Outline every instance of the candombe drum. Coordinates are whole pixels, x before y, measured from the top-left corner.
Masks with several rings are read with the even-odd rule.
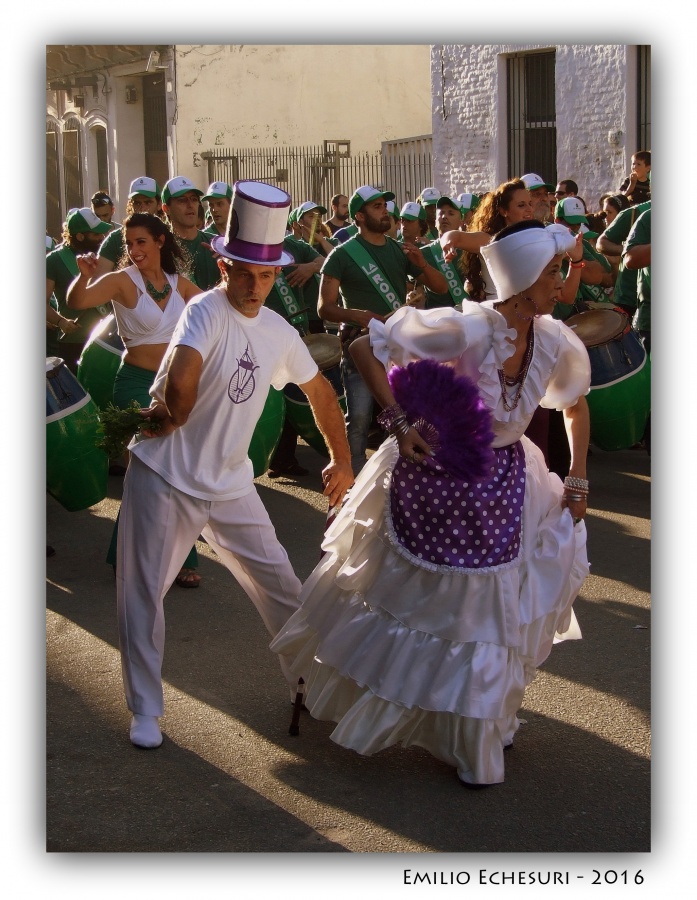
[[[100,440],[98,411],[89,394],[69,370],[60,357],[46,357],[46,430],[47,448],[46,475],[48,492],[67,510],[76,511],[88,508],[106,497],[108,483],[108,457],[96,444]]]
[[[341,345],[338,336],[326,334],[311,334],[302,338],[321,372],[333,386],[341,407],[345,413],[346,407],[343,385],[340,373]],[[305,395],[296,384],[288,384],[284,389],[286,401],[286,415],[301,438],[310,446],[323,456],[328,457],[329,455],[324,439],[315,422],[311,407]]]
[[[572,329],[586,346],[591,364],[591,390],[587,397],[590,413],[591,440],[600,449],[608,451],[630,448],[642,439],[651,408],[650,383],[650,363],[638,333],[631,326],[631,319],[619,308],[597,309],[582,312],[568,318],[564,323]]]
[[[268,396],[260,418],[254,430],[248,453],[253,465],[254,477],[258,477],[267,471],[279,441],[283,427],[285,415],[285,400],[283,392],[270,387]]]
[[[124,349],[124,345],[117,331],[117,325],[114,314],[106,317],[93,329],[80,357],[77,370],[78,379],[101,410],[109,403],[113,401],[113,388],[116,375]]]

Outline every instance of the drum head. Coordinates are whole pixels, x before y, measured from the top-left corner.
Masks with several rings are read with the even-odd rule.
[[[594,309],[582,312],[566,319],[564,324],[573,330],[586,347],[589,348],[601,345],[622,335],[630,326],[628,317],[623,313],[613,308],[608,309]]]
[[[303,341],[307,345],[309,352],[321,371],[324,371],[339,364],[341,357],[341,343],[339,338],[335,335],[323,334],[311,334],[303,337]]]

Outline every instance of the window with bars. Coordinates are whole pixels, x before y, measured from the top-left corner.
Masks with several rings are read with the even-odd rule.
[[[532,172],[538,174],[548,182],[553,184],[557,180],[556,155],[555,51],[548,51],[525,54],[517,54],[507,59],[507,117],[508,139],[508,178],[514,178]]]
[[[637,138],[636,145],[638,149],[651,150],[651,45],[639,45],[637,49],[638,53],[637,64],[637,76],[638,80],[637,89]]]

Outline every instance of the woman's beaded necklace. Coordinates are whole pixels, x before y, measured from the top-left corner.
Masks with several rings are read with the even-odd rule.
[[[502,368],[497,370],[501,388],[501,393],[504,409],[508,412],[515,410],[520,402],[525,381],[529,370],[533,355],[534,345],[534,327],[531,326],[528,333],[525,355],[520,369],[517,375],[513,377],[505,375]],[[518,385],[512,400],[507,393],[507,387],[513,387]]]
[[[155,288],[149,280],[145,279],[145,284],[148,294],[158,303],[165,299],[168,295],[171,289],[170,285],[166,280],[164,288],[160,291],[156,290]]]

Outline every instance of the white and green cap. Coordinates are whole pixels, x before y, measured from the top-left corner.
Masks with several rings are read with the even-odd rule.
[[[232,200],[232,188],[227,182],[217,181],[210,184],[206,193],[202,196],[201,200],[224,199]]]
[[[541,188],[545,188],[549,191],[553,191],[555,186],[555,185],[546,182],[538,175],[534,173],[530,173],[522,176],[521,179],[529,191],[535,190]]]
[[[435,202],[438,209],[442,208],[444,206],[450,206],[459,212],[462,217],[464,217],[465,211],[462,207],[461,203],[456,199],[448,196],[442,196]]]
[[[418,203],[414,201],[411,201],[404,204],[400,212],[400,217],[409,221],[419,220],[424,221],[426,218],[426,214],[424,208]]]
[[[83,208],[71,209],[66,219],[66,223],[68,230],[71,235],[90,232],[102,234],[108,233],[112,230],[112,226],[98,218],[95,213],[88,207]]]
[[[296,219],[298,220],[307,213],[317,210],[322,214],[326,214],[327,209],[312,201],[305,201],[296,209]]]
[[[162,194],[162,200],[163,204],[169,203],[170,199],[179,197],[191,191],[195,192],[199,197],[203,197],[203,191],[195,187],[192,181],[184,176],[175,176],[165,184]]]
[[[381,191],[369,185],[365,185],[358,188],[352,195],[349,202],[349,214],[353,219],[356,213],[367,203],[377,199],[383,198],[386,200],[395,200],[395,195],[390,192]]]
[[[142,195],[151,198],[159,198],[160,194],[159,188],[155,179],[145,176],[140,176],[131,182],[129,189],[128,198],[130,199],[137,195]]]
[[[399,217],[399,212],[397,208],[396,204],[394,200],[388,200],[386,204],[388,212],[393,218],[398,219]]]
[[[435,187],[428,187],[423,189],[418,199],[422,206],[429,206],[435,204],[441,196],[441,194]]]
[[[479,204],[479,198],[474,193],[464,192],[459,194],[456,198],[464,213],[476,210]]]
[[[555,217],[571,224],[583,224],[588,225],[588,222],[583,204],[577,197],[565,197],[556,204],[554,213]]]

